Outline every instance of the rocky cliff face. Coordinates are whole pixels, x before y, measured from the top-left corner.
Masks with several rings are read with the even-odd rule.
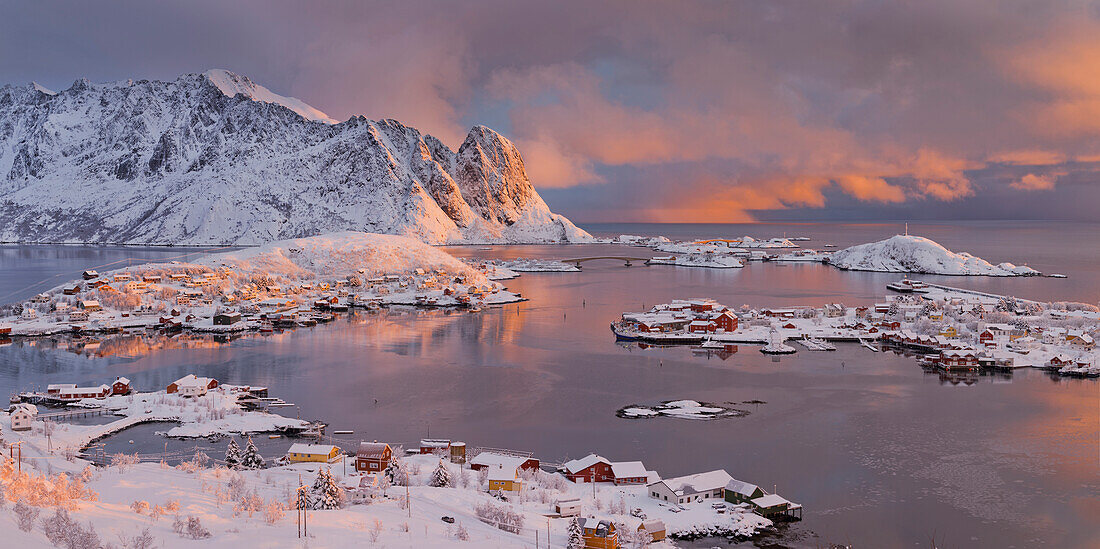
[[[466,242],[564,242],[589,240],[590,236],[560,215],[553,214],[528,181],[518,149],[506,139],[483,125],[473,128],[456,154],[437,139],[392,120],[373,121],[357,116],[339,124],[300,100],[279,96],[241,76],[224,71],[184,75],[172,82],[136,81],[96,84],[81,79],[58,94],[36,85],[0,87],[0,240],[11,242],[95,242],[191,245],[233,244],[246,245],[347,230],[406,235],[431,243]]]

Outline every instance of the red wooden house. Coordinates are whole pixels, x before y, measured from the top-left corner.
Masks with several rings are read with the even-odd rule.
[[[111,386],[111,395],[127,395],[132,392],[130,379],[123,377],[117,377]]]
[[[722,311],[713,321],[717,329],[721,329],[725,332],[732,332],[737,330],[738,326],[738,319],[734,314],[729,311]]]
[[[587,456],[579,459],[566,462],[562,467],[566,478],[574,482],[582,481],[587,482],[611,482],[615,479],[610,462],[603,457],[593,454]]]
[[[365,442],[361,442],[356,455],[355,464],[356,471],[368,473],[376,473],[384,471],[388,468],[393,456],[391,447],[385,443],[380,443],[375,441],[370,443]]]

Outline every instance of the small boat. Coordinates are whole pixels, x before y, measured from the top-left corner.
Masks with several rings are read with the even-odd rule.
[[[1048,275],[1049,277],[1054,278],[1067,278],[1067,276],[1068,275],[1055,273],[1056,274],[1052,274]]]
[[[352,434],[355,432],[352,430],[334,430],[333,433],[335,435],[343,435]]]
[[[903,280],[888,284],[886,289],[901,293],[927,293],[931,290],[927,285],[920,281],[911,280],[907,278],[903,278]]]
[[[272,434],[267,437],[270,439],[277,439],[282,437],[282,435],[276,434]]]

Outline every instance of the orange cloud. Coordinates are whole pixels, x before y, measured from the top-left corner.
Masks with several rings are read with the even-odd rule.
[[[1023,176],[1020,180],[1013,182],[1010,186],[1014,188],[1029,191],[1038,191],[1053,190],[1058,176],[1054,174],[1040,175],[1030,173]]]

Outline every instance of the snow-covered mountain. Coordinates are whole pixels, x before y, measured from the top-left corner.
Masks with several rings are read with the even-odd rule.
[[[95,242],[191,245],[237,244],[246,245],[348,230],[412,236],[429,243],[568,242],[589,241],[592,237],[562,216],[552,213],[528,180],[520,153],[510,141],[489,128],[476,125],[456,152],[437,139],[392,120],[375,121],[356,116],[340,124],[300,100],[280,96],[244,77],[220,69],[200,74],[186,74],[170,82],[144,80],[94,84],[81,78],[65,91],[53,92],[36,84],[0,87],[0,242]]]
[[[897,235],[881,241],[859,245],[835,252],[829,259],[830,263],[842,269],[867,271],[900,272],[952,275],[1017,276],[1031,276],[1041,274],[1028,266],[1019,266],[1007,262],[995,265],[983,259],[964,252],[956,253],[927,238],[910,235]]]

